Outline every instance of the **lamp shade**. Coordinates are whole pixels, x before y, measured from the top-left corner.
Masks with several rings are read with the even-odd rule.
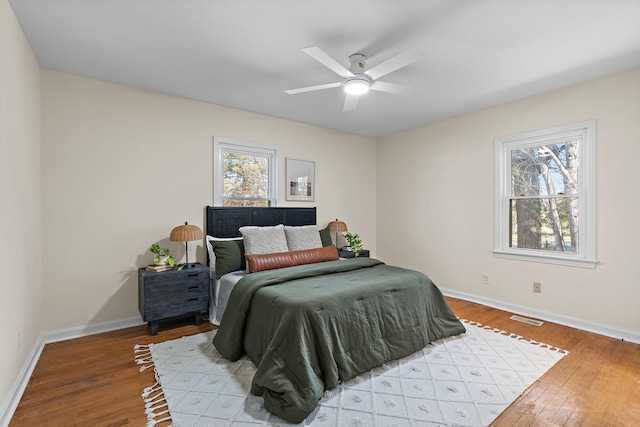
[[[328,225],[329,230],[332,232],[344,232],[348,231],[347,226],[345,223],[336,219],[335,221],[331,221]]]
[[[188,225],[185,221],[185,224],[176,227],[171,231],[169,239],[170,241],[181,242],[185,242],[199,240],[203,238],[203,234],[202,230],[198,227],[194,225]]]

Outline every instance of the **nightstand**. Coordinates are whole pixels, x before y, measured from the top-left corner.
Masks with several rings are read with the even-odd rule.
[[[197,263],[193,267],[179,271],[175,269],[163,272],[148,272],[143,268],[138,269],[139,299],[139,310],[144,321],[150,323],[152,336],[158,334],[158,321],[179,316],[194,315],[198,326],[202,321],[202,312],[208,311],[209,301],[209,268]]]
[[[344,250],[339,248],[338,253],[340,258],[355,258],[355,255],[353,251]],[[361,249],[363,250],[359,250],[359,254],[358,257],[368,257],[370,256],[370,252],[369,250]]]

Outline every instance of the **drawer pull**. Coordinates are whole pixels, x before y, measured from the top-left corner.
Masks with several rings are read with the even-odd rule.
[[[191,290],[195,290],[199,289],[199,286],[189,286],[188,289]]]
[[[189,301],[188,302],[198,301],[198,298],[191,298],[187,300]]]
[[[200,273],[191,273],[193,274],[188,274],[188,277],[196,277],[200,275]]]

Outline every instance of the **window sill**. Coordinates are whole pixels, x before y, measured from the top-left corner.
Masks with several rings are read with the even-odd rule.
[[[570,255],[550,255],[527,251],[520,252],[495,250],[493,252],[494,256],[498,258],[518,260],[521,261],[535,262],[584,268],[596,268],[598,261],[594,259],[577,258]]]

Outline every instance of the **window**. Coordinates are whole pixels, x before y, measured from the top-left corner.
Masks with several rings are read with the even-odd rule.
[[[213,169],[214,199],[214,206],[276,206],[276,161],[278,157],[278,148],[257,143],[224,138],[214,137],[214,165]]]
[[[495,211],[495,245],[494,254],[498,257],[583,267],[595,268],[597,262],[595,255],[595,217],[596,211],[595,172],[595,120],[495,139],[496,172]]]

